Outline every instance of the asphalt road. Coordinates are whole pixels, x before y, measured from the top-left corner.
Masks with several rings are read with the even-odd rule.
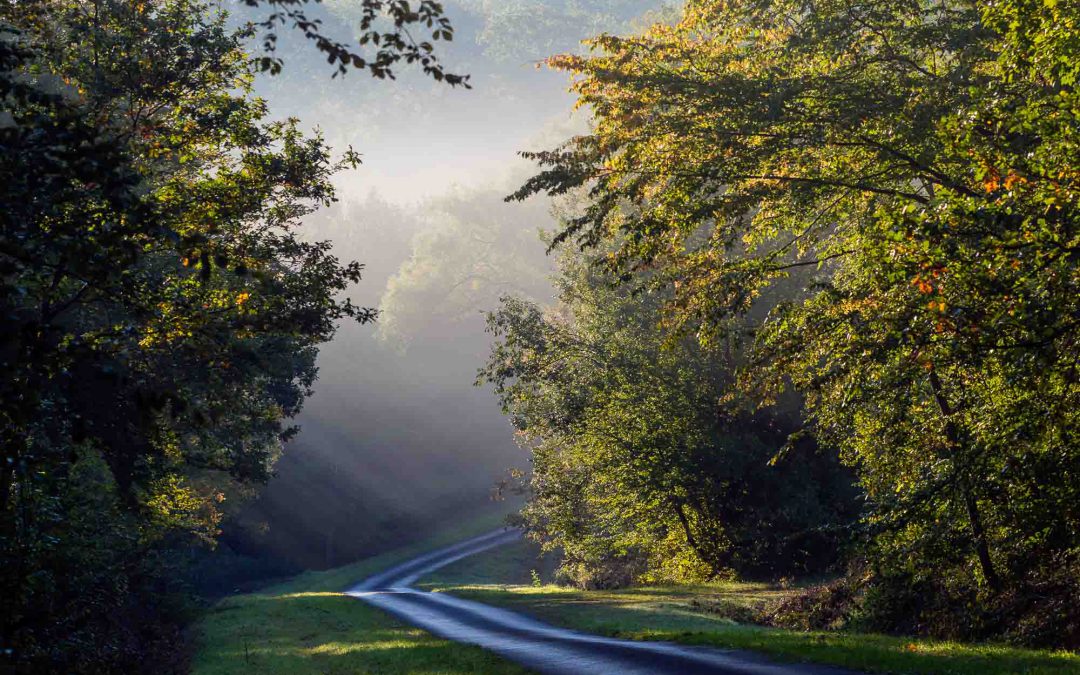
[[[413,559],[367,579],[346,592],[351,595],[393,614],[402,620],[443,638],[477,645],[541,673],[564,675],[584,673],[591,675],[639,675],[650,674],[673,675],[708,674],[745,675],[853,675],[853,671],[823,666],[777,663],[750,652],[683,646],[670,643],[622,640],[597,636],[555,627],[520,614],[440,593],[425,592],[409,587],[424,575],[458,560],[516,540],[519,532],[499,530]]]

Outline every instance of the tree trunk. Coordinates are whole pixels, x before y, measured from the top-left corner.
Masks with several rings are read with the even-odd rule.
[[[696,539],[693,533],[689,522],[684,511],[684,506],[681,500],[675,500],[674,503],[676,513],[688,542],[691,547],[697,552],[699,549]]]
[[[940,379],[935,371],[931,369],[929,379],[935,400],[945,420],[945,433],[947,442],[959,475],[959,484],[973,537],[977,556],[985,579],[990,588],[996,591],[1000,589],[1001,582],[992,561],[987,537],[971,483],[971,479],[966,466],[961,466],[960,438],[953,420],[954,411],[944,393]]]
[[[720,575],[722,570],[712,558],[706,555],[702,546],[693,533],[691,525],[685,513],[684,509],[685,505],[681,499],[675,499],[673,502],[677,517],[684,531],[688,543],[699,559],[707,565],[711,573],[714,577]]]

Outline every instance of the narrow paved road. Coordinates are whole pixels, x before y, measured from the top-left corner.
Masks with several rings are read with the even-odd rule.
[[[538,672],[562,675],[585,673],[592,675],[618,674],[623,675],[653,674],[670,675],[711,674],[742,675],[853,675],[852,671],[821,666],[780,664],[748,652],[691,647],[659,642],[632,641],[601,637],[555,627],[520,614],[443,594],[420,591],[409,587],[424,575],[458,560],[516,540],[519,532],[499,530],[414,559],[367,579],[350,589],[347,593],[395,615],[404,621],[447,639],[478,645]]]

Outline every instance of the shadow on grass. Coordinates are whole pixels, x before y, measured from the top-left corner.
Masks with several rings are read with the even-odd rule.
[[[827,663],[867,672],[933,675],[1080,675],[1080,654],[1031,650],[991,644],[960,644],[880,635],[838,632],[798,632],[737,623],[712,613],[696,610],[687,603],[692,594],[683,589],[630,589],[612,592],[585,592],[560,589],[515,587],[506,591],[478,586],[447,589],[455,595],[512,609],[552,624],[613,637],[662,641],[758,652],[783,661]],[[708,597],[739,595],[742,589],[734,588],[731,595],[716,587],[706,586],[696,589]]]
[[[805,633],[758,627],[740,626],[721,631],[672,633],[665,631],[640,631],[635,638],[670,640],[688,644],[747,649],[778,655],[788,659],[831,663],[874,672],[894,672],[951,675],[1003,675],[1007,674],[1050,675],[1080,674],[1080,657],[1071,653],[1019,649],[1003,645],[965,644],[919,640],[888,636],[848,633]]]

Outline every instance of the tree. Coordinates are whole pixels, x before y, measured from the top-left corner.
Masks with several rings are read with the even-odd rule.
[[[532,470],[526,485],[531,498],[524,511],[526,528],[550,550],[563,551],[562,574],[582,586],[607,587],[640,581],[687,580],[742,575],[773,577],[794,572],[815,573],[829,568],[855,510],[851,480],[831,455],[819,451],[811,441],[798,442],[780,457],[786,437],[798,423],[797,401],[756,413],[746,407],[733,381],[737,351],[708,351],[689,338],[668,342],[659,326],[659,310],[666,294],[639,296],[613,286],[611,277],[597,271],[587,257],[565,254],[560,257],[559,307],[549,312],[525,300],[509,298],[489,318],[489,329],[498,339],[481,377],[492,384],[531,456]]]
[[[338,261],[327,242],[308,241],[299,228],[303,216],[335,199],[329,177],[358,161],[351,149],[336,160],[319,137],[301,134],[296,121],[268,122],[265,104],[249,95],[253,69],[243,46],[249,30],[230,31],[223,16],[192,0],[151,2],[51,0],[0,4],[0,93],[5,121],[0,129],[3,218],[0,233],[0,394],[4,403],[0,415],[0,566],[4,567],[0,644],[6,659],[25,669],[72,672],[176,671],[181,626],[189,612],[177,561],[186,547],[213,542],[220,516],[217,506],[233,482],[254,483],[267,479],[284,440],[296,432],[286,421],[298,412],[316,377],[315,355],[341,320],[371,321],[375,311],[355,306],[340,295],[360,279],[361,265]]]
[[[551,63],[578,75],[573,88],[596,115],[596,133],[573,139],[559,150],[530,154],[546,167],[517,194],[560,193],[588,184],[592,201],[557,237],[587,247],[618,238],[608,267],[627,275],[649,268],[649,284],[678,284],[667,307],[669,324],[709,343],[737,333],[752,336],[757,346],[741,377],[767,403],[790,381],[803,392],[815,432],[855,466],[874,508],[868,519],[879,578],[901,578],[924,605],[933,599],[985,608],[964,626],[945,620],[941,632],[1011,633],[1018,639],[1059,643],[1076,639],[1077,618],[1063,608],[1076,596],[1077,522],[1077,377],[1077,243],[1075,160],[1077,13],[1073,3],[1009,2],[714,2],[689,2],[682,23],[628,38],[598,37],[593,57],[559,57]],[[756,298],[795,270],[816,272],[798,299],[779,303],[760,321],[745,322]],[[1038,597],[1055,597],[1054,614],[1039,609]]]

